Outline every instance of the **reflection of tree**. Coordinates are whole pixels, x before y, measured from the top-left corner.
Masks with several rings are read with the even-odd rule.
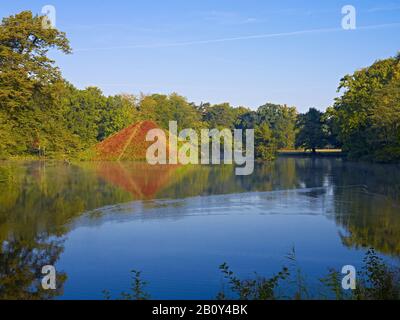
[[[62,236],[68,229],[68,223],[86,211],[110,204],[125,202],[133,199],[130,194],[105,183],[92,170],[86,170],[73,166],[66,166],[62,164],[46,165],[42,163],[31,163],[29,164],[9,164],[0,166],[0,180],[5,181],[0,184],[0,240],[25,238],[26,239],[33,239],[39,234]]]
[[[69,223],[84,212],[116,201],[123,202],[131,199],[130,195],[107,185],[100,181],[96,174],[88,170],[82,170],[76,167],[61,164],[47,165],[43,163],[0,163],[0,298],[7,299],[43,299],[55,297],[61,293],[66,278],[66,274],[58,273],[57,282],[59,287],[57,291],[44,291],[40,289],[41,269],[44,265],[55,264],[63,250],[63,242],[57,239],[67,232]]]
[[[346,246],[371,246],[384,253],[400,256],[400,167],[345,162],[339,159],[281,158],[274,162],[266,163],[256,163],[254,173],[250,176],[235,176],[235,166],[181,166],[153,167],[143,163],[83,163],[76,167],[62,164],[26,163],[0,163],[0,297],[45,298],[50,292],[28,291],[37,287],[40,269],[44,264],[54,264],[62,253],[63,243],[55,240],[69,231],[71,223],[85,212],[111,205],[139,199],[168,198],[175,199],[202,195],[236,193],[252,191],[268,191],[301,188],[316,188],[325,186],[333,192],[335,221],[347,231],[341,237]],[[321,196],[312,190],[307,195],[317,198]],[[66,278],[59,279],[60,287]],[[95,214],[89,219],[99,219]]]
[[[400,255],[400,171],[398,166],[365,164],[344,163],[341,167],[336,168],[333,178],[335,186],[335,218],[338,224],[342,225],[346,229],[347,234],[341,235],[343,243],[348,246],[361,247],[373,247],[383,253],[398,256]]]
[[[46,265],[55,265],[63,249],[62,240],[56,239],[51,240],[47,239],[26,240],[20,239],[12,241],[3,241],[0,251],[0,299],[21,299],[25,300],[38,299],[50,299],[59,296],[62,292],[64,283],[66,279],[66,274],[61,272],[57,273],[56,283],[57,285],[57,290],[43,290],[41,284],[41,280],[44,275],[41,274],[42,267]]]
[[[277,159],[276,161],[270,162],[264,162],[256,163],[253,175],[249,176],[243,176],[239,178],[245,190],[254,191],[266,191],[290,189],[298,188],[299,184],[298,178],[296,175],[295,159]]]
[[[310,157],[312,158],[300,158],[296,160],[296,174],[297,178],[305,188],[316,188],[324,186],[326,182],[326,178],[330,176],[333,164],[334,165],[338,160],[341,164],[341,160],[336,159],[332,159],[320,158]]]
[[[279,159],[274,162],[260,162],[255,164],[254,173],[248,176],[239,176],[235,175],[235,165],[213,166],[184,166],[179,168],[174,174],[168,187],[162,191],[159,195],[165,197],[177,198],[182,197],[189,197],[203,195],[222,194],[237,193],[253,191],[267,191],[287,189],[292,189],[299,186],[299,182],[296,176],[295,163],[294,159]]]

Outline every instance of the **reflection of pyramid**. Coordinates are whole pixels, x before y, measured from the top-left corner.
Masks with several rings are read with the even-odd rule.
[[[174,165],[150,165],[146,163],[124,162],[101,162],[96,164],[96,173],[105,180],[127,191],[139,199],[151,199],[155,198],[158,192],[168,185],[175,171],[180,166]]]
[[[146,160],[146,153],[147,149],[153,142],[146,142],[146,136],[149,130],[160,128],[152,121],[143,121],[132,125],[118,132],[95,146],[95,160],[107,160],[105,161],[114,160]],[[168,154],[168,146],[166,146],[167,152]]]

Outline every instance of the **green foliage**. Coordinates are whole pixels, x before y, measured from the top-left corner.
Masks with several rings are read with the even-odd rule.
[[[281,271],[269,278],[262,277],[257,275],[255,279],[250,279],[242,280],[235,276],[233,272],[225,262],[220,267],[221,272],[223,273],[224,277],[228,282],[230,291],[235,295],[234,299],[245,300],[272,300],[276,299],[276,290],[280,281],[288,278],[289,274],[289,270],[284,266]],[[216,298],[222,299],[226,298],[226,294],[224,292],[220,292]]]
[[[348,300],[348,295],[343,291],[341,282],[342,280],[342,275],[336,270],[332,268],[330,268],[328,274],[324,277],[320,279],[320,281],[328,291],[334,294],[334,299],[337,300],[343,300],[347,298]]]
[[[399,276],[400,268],[392,267],[383,261],[383,259],[378,256],[373,248],[367,249],[367,251],[363,260],[363,265],[361,270],[357,272],[356,285],[356,289],[353,291],[344,291],[341,286],[342,276],[336,269],[330,269],[329,274],[325,277],[320,279],[327,289],[334,294],[335,299],[340,300],[400,300],[400,280]]]
[[[372,248],[367,251],[363,260],[363,265],[362,270],[357,273],[356,284],[356,289],[352,291],[342,289],[342,281],[343,275],[334,269],[329,269],[329,273],[319,281],[323,286],[323,292],[312,296],[309,292],[310,287],[302,273],[301,269],[297,264],[296,256],[294,248],[287,257],[291,263],[289,267],[283,266],[278,273],[268,278],[261,276],[256,273],[254,278],[240,279],[231,269],[227,263],[223,263],[219,268],[227,285],[227,290],[221,290],[216,297],[219,300],[276,300],[280,299],[293,300],[319,299],[352,300],[400,300],[400,269],[391,267],[387,264],[375,253]],[[136,271],[132,271],[132,282],[131,293],[121,293],[120,299],[129,300],[142,300],[149,299],[149,295],[144,289],[147,283],[141,279],[141,273]],[[103,291],[105,299],[111,299],[111,295],[109,291]],[[287,286],[283,286],[286,282]]]
[[[59,71],[53,64],[54,62],[46,56],[49,49],[54,48],[60,50],[65,53],[70,53],[71,49],[65,34],[55,29],[46,29],[42,28],[42,17],[38,16],[33,16],[30,11],[24,11],[20,13],[3,19],[0,25],[0,97],[1,109],[8,111],[17,111],[22,108],[26,107],[34,94],[38,94],[44,89],[61,80],[61,76]]]
[[[234,298],[242,300],[259,300],[290,299],[299,300],[315,298],[318,299],[325,298],[332,299],[332,293],[335,300],[400,300],[400,269],[392,267],[386,263],[375,253],[374,249],[370,249],[366,252],[363,262],[362,270],[358,272],[356,282],[356,290],[352,291],[345,291],[342,287],[342,281],[343,275],[334,269],[330,269],[328,275],[319,280],[328,291],[328,295],[324,292],[316,296],[309,295],[309,284],[306,282],[301,270],[296,261],[294,248],[287,258],[291,261],[291,265],[283,268],[278,274],[268,278],[261,277],[257,275],[255,279],[241,279],[235,276],[226,263],[220,266],[220,269],[228,283],[230,292],[234,294]],[[281,296],[279,293],[280,285],[287,282],[289,286],[285,288],[287,293],[292,292],[289,296]],[[226,299],[227,295],[222,290],[217,297],[219,299]]]
[[[259,116],[257,112],[255,111],[249,111],[240,115],[236,122],[236,127],[240,129],[249,129],[253,128],[259,124]]]
[[[89,147],[97,142],[97,137],[99,134],[99,125],[101,118],[100,111],[106,109],[106,99],[99,88],[93,87],[89,87],[84,90],[78,90],[74,88],[70,88],[69,94],[65,98],[66,107],[69,112],[66,116],[69,130],[75,135],[77,135],[85,146],[85,147]]]
[[[328,147],[338,148],[342,148],[342,144],[339,139],[338,134],[339,134],[339,130],[337,122],[335,120],[335,109],[332,107],[328,107],[323,115],[321,119],[324,124],[324,128],[323,126],[326,142]]]
[[[309,292],[305,278],[299,265],[297,261],[295,248],[293,247],[291,251],[286,257],[289,261],[290,264],[288,268],[294,276],[288,279],[289,285],[289,286],[294,287],[295,291],[292,297],[296,300],[308,299],[310,297]]]
[[[155,94],[147,96],[142,96],[138,105],[139,114],[138,116],[140,120],[151,120],[158,124],[161,128],[168,129],[169,127],[169,121],[177,121],[179,130],[190,128],[197,129],[202,126],[200,122],[201,120],[199,112],[189,104],[185,98],[175,93],[168,96],[167,95]]]
[[[258,108],[257,112],[253,111],[242,112],[236,122],[236,127],[243,129],[252,129],[266,125],[270,128],[271,134],[271,138],[274,142],[276,149],[281,149],[286,148],[290,149],[294,147],[296,131],[297,131],[296,127],[297,113],[296,108],[283,105],[279,105],[268,103]]]
[[[132,101],[122,96],[105,97],[98,88],[91,87],[84,90],[78,90],[62,78],[59,70],[47,55],[49,49],[57,49],[65,53],[71,53],[68,40],[64,33],[54,29],[42,29],[42,17],[33,15],[28,10],[15,15],[4,19],[0,25],[0,158],[5,158],[13,156],[31,156],[53,158],[73,158],[100,140],[132,123],[135,115],[135,106]]]
[[[297,113],[296,108],[283,105],[279,105],[268,103],[259,108],[257,112],[259,121],[259,124],[267,123],[271,129],[275,140],[277,144],[277,149],[289,148],[293,148],[295,141],[296,127]]]
[[[136,98],[131,95],[122,95],[110,96],[106,99],[106,103],[102,105],[104,107],[100,109],[100,120],[98,125],[97,140],[100,141],[104,140],[107,137],[115,133],[132,124],[138,117],[136,102]]]
[[[277,149],[276,143],[271,130],[267,123],[263,123],[255,128],[254,134],[255,138],[255,156],[257,159],[270,161],[275,159],[276,155]]]
[[[57,286],[56,290],[43,290],[41,282],[41,270],[44,265],[53,265],[58,259],[63,250],[62,239],[49,240],[39,236],[32,239],[24,239],[4,241],[0,247],[0,300],[41,300],[52,299],[62,294],[64,284],[67,279],[67,275],[63,272],[57,272]]]
[[[343,148],[352,159],[363,159],[388,162],[400,160],[400,77],[400,55],[396,57],[378,61],[369,67],[357,71],[352,75],[345,76],[340,83],[339,90],[345,90],[342,96],[336,100],[332,114],[335,121],[339,138],[343,144]]]
[[[291,149],[295,146],[313,150],[321,147],[342,145],[350,158],[375,160],[384,162],[400,161],[400,56],[376,62],[371,66],[344,77],[340,83],[339,90],[344,89],[344,93],[324,115],[313,108],[304,115],[298,116],[295,107],[266,103],[255,112],[243,107],[234,108],[228,103],[213,105],[204,102],[198,106],[176,93],[169,95],[155,94],[138,97],[128,95],[104,96],[100,89],[93,86],[80,91],[63,79],[60,71],[48,56],[49,49],[55,49],[67,54],[72,53],[66,34],[56,29],[42,29],[42,17],[33,15],[29,10],[3,19],[0,25],[0,158],[20,156],[32,156],[54,158],[77,158],[95,144],[135,122],[143,120],[152,120],[166,130],[170,121],[177,120],[179,129],[192,128],[198,131],[202,128],[256,129],[256,153],[258,158],[272,160],[278,149]]]
[[[0,159],[6,159],[9,155],[9,150],[17,148],[11,134],[13,126],[11,122],[8,118],[3,110],[0,110]]]
[[[236,119],[236,115],[235,108],[231,107],[229,103],[222,103],[224,104],[212,105],[208,106],[205,110],[203,115],[203,119],[207,124],[208,128],[229,128],[233,129],[235,124]]]
[[[66,136],[66,140],[73,144],[73,137],[65,133],[65,126],[57,121],[62,115],[62,105],[59,98],[63,92],[63,80],[59,71],[52,60],[47,57],[48,49],[56,49],[69,54],[71,50],[65,34],[54,29],[42,29],[42,17],[33,16],[31,12],[25,11],[16,15],[3,19],[0,25],[0,121],[1,125],[0,134],[1,155],[16,155],[34,152],[48,148],[50,152],[56,151],[60,136]]]
[[[310,108],[308,112],[299,116],[298,125],[300,129],[297,135],[296,140],[296,147],[301,147],[307,150],[311,150],[315,153],[317,148],[322,148],[326,146],[327,142],[327,132],[326,127],[323,120],[323,113],[314,108]]]
[[[142,280],[140,271],[132,270],[131,273],[131,285],[130,292],[122,292],[120,295],[119,300],[146,300],[150,299],[150,296],[144,289],[147,284],[147,282]],[[111,294],[109,290],[103,290],[103,294],[105,299],[107,300],[111,300]]]
[[[400,300],[400,269],[391,267],[388,265],[376,254],[374,249],[369,249],[365,255],[363,269],[358,274],[359,282],[358,280],[358,285],[353,295],[353,298],[359,300]]]

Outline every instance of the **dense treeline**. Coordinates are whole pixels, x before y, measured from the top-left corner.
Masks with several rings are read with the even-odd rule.
[[[213,105],[209,103],[194,104],[178,94],[164,95],[158,94],[135,96],[127,94],[105,96],[99,88],[93,87],[79,90],[62,78],[60,71],[47,55],[49,49],[56,49],[69,55],[72,51],[65,33],[42,27],[42,18],[27,11],[4,19],[0,26],[0,157],[5,158],[19,156],[43,156],[57,158],[71,158],[76,157],[100,141],[133,123],[142,120],[154,120],[161,128],[168,128],[169,121],[176,120],[180,128],[226,128],[255,129],[256,157],[264,159],[273,159],[278,149],[304,148],[315,152],[317,148],[340,147],[343,143],[343,149],[353,158],[369,158],[375,160],[388,161],[400,159],[400,105],[399,84],[400,70],[399,57],[379,61],[369,68],[358,71],[353,75],[342,79],[339,89],[346,89],[342,96],[324,113],[312,108],[305,114],[298,114],[295,107],[267,103],[254,111],[244,107],[233,107],[228,103]]]
[[[342,96],[335,101],[334,108],[329,110],[339,138],[343,143],[343,148],[348,154],[350,158],[360,159],[369,159],[386,162],[400,160],[400,54],[395,57],[375,62],[372,66],[357,71],[352,75],[347,75],[341,80],[339,88],[345,90]]]

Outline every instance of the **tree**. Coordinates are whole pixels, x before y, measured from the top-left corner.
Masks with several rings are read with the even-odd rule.
[[[36,90],[39,91],[43,88],[61,80],[61,75],[58,68],[54,67],[54,61],[47,57],[48,50],[56,48],[65,53],[70,53],[71,51],[68,40],[63,32],[61,32],[56,29],[46,29],[42,27],[42,21],[43,17],[37,16],[33,16],[30,11],[24,11],[16,15],[4,18],[0,26],[0,95],[1,107],[9,109],[26,105]]]
[[[100,111],[100,123],[99,121],[97,140],[100,141],[130,125],[135,122],[136,119],[138,119],[138,112],[136,104],[136,97],[132,95],[124,94],[119,94],[121,95],[110,96],[106,98],[106,103],[101,107],[103,107]]]
[[[351,75],[347,75],[340,81],[339,90],[344,90],[343,95],[336,100],[334,106],[334,117],[338,132],[338,137],[343,144],[343,148],[350,158],[357,159],[366,159],[382,161],[395,161],[400,159],[400,141],[398,121],[399,117],[399,97],[398,93],[400,80],[400,54],[396,57],[378,61],[369,67],[357,71]]]
[[[66,132],[63,123],[56,123],[62,115],[62,105],[60,99],[64,85],[59,69],[54,66],[54,61],[47,57],[48,49],[57,49],[65,53],[70,53],[71,49],[65,34],[55,29],[42,29],[42,17],[33,15],[28,10],[3,19],[0,25],[0,123],[1,145],[7,149],[0,153],[15,155],[34,152],[43,148],[43,144],[49,144],[55,148],[55,144],[49,135],[64,136]],[[75,139],[68,135],[67,140],[71,141]]]
[[[328,107],[322,117],[322,120],[325,125],[324,128],[326,132],[327,145],[334,148],[342,148],[342,145],[338,138],[339,131],[337,123],[335,120],[335,109],[332,107]]]
[[[400,161],[400,80],[389,82],[384,88],[376,91],[371,116],[371,131],[376,133],[370,137],[369,142],[373,147],[373,150],[376,150],[374,156],[375,160],[386,162],[393,161]]]
[[[197,129],[201,127],[201,116],[198,110],[191,104],[189,104],[186,98],[175,93],[172,94],[167,96],[168,95],[155,94],[141,97],[138,104],[139,116],[140,120],[151,120],[157,123],[161,128],[168,129],[170,121],[177,121],[179,131],[180,129],[190,128]]]
[[[327,142],[326,137],[326,131],[324,128],[323,117],[323,113],[314,108],[310,108],[308,112],[304,114],[300,115],[298,125],[300,130],[296,138],[296,147],[301,147],[307,150],[312,150],[313,153],[315,153],[317,148],[321,148],[325,146]]]
[[[262,160],[271,160],[275,159],[277,150],[276,142],[273,136],[272,130],[269,127],[267,123],[263,123],[255,128],[254,134],[255,138],[255,158]]]
[[[278,149],[287,148],[293,148],[295,143],[297,112],[296,107],[289,107],[285,105],[280,105],[267,103],[264,105],[259,107],[257,111],[247,111],[240,114],[238,119],[236,122],[236,127],[243,129],[253,129],[264,124],[266,124],[270,129],[275,142]]]
[[[204,113],[203,120],[207,123],[208,127],[213,129],[216,128],[228,128],[233,129],[235,125],[236,116],[234,108],[228,103],[221,103],[223,104],[212,105],[207,108]]]
[[[96,87],[89,87],[84,90],[78,90],[71,86],[69,91],[65,98],[68,112],[66,115],[69,130],[75,135],[79,136],[82,143],[86,148],[96,143],[99,135],[99,124],[101,120],[101,110],[105,110],[107,99],[103,95],[100,89]]]
[[[257,112],[258,116],[258,124],[266,122],[271,129],[276,142],[279,149],[288,148],[293,148],[295,143],[296,126],[297,114],[296,108],[283,105],[279,105],[270,103],[266,103],[266,104],[260,107]]]
[[[238,119],[236,121],[236,128],[241,129],[254,129],[257,125],[259,122],[259,120],[258,113],[254,111],[249,111],[240,115]]]

